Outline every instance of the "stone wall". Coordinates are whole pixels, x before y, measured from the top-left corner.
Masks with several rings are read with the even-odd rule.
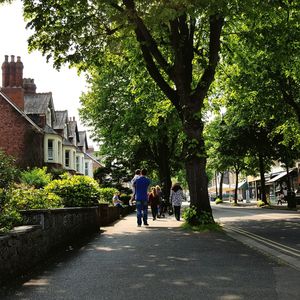
[[[69,243],[78,240],[84,236],[92,233],[99,232],[101,226],[106,226],[134,211],[135,207],[126,207],[122,209],[115,207],[111,207],[106,204],[100,204],[99,206],[86,208],[68,208],[45,210],[38,210],[22,211],[25,226],[16,227],[6,235],[0,235],[0,283],[29,271],[41,261],[55,252],[56,250],[69,245]]]
[[[108,205],[109,204],[103,204],[103,203],[99,205],[100,215],[100,226],[106,226],[113,223],[114,222],[122,217],[123,217],[135,211],[135,206],[127,206],[121,209],[117,207],[113,207]]]
[[[31,269],[46,257],[50,255],[54,251],[83,236],[84,235],[99,231],[100,227],[100,212],[99,207],[93,207],[89,208],[68,208],[48,210],[34,210],[22,212],[26,226],[20,226],[9,232],[9,234],[0,236],[0,281],[4,281],[17,275],[19,275]]]

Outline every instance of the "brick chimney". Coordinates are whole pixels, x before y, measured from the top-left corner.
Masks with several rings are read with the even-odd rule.
[[[36,92],[36,86],[34,82],[34,79],[28,78],[24,78],[23,81],[23,85],[24,93],[27,94],[35,94]]]
[[[9,68],[8,55],[5,55],[5,60],[2,65],[2,86],[5,87],[9,86]]]
[[[16,105],[22,110],[24,110],[24,101],[23,78],[23,64],[19,56],[17,57],[17,61],[16,63],[14,55],[11,55],[11,60],[12,61],[8,62],[8,57],[9,56],[5,55],[5,60],[2,65],[2,90],[14,103]]]

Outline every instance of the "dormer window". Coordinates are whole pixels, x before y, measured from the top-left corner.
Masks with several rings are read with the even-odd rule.
[[[46,124],[51,127],[52,125],[51,111],[49,107],[48,107],[46,115]]]

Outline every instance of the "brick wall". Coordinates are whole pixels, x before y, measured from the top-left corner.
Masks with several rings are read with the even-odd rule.
[[[17,161],[17,165],[21,167],[34,166],[42,166],[43,160],[43,136],[39,133],[34,130],[32,125],[21,115],[4,99],[0,95],[0,126],[1,130],[0,139],[0,148],[8,154],[13,156]]]

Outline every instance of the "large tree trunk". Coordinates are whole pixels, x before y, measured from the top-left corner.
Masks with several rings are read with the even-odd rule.
[[[198,212],[206,211],[207,212],[211,212],[211,208],[208,196],[207,181],[207,177],[205,171],[206,159],[203,158],[193,157],[186,162],[186,170],[191,202],[190,201],[190,206],[195,206]]]
[[[184,148],[186,160],[185,159],[186,172],[190,195],[190,206],[195,206],[198,213],[204,212],[212,212],[209,200],[208,189],[208,180],[206,172],[206,155],[203,136],[203,125],[201,121],[193,118],[192,120],[187,118],[185,130],[187,137]]]

